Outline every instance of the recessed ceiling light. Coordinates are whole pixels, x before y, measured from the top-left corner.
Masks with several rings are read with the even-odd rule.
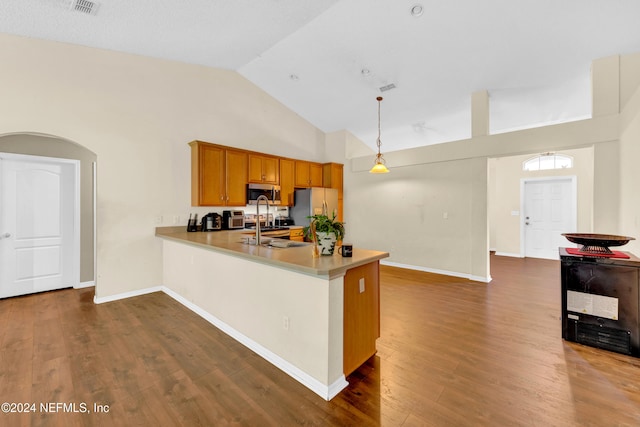
[[[421,4],[417,4],[413,6],[412,6],[410,10],[411,15],[415,17],[419,17],[423,15],[424,11],[424,9],[422,5]]]
[[[370,70],[366,68],[364,68],[361,70],[361,74],[364,76],[368,76],[370,74]]]

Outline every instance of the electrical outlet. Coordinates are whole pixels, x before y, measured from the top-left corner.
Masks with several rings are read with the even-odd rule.
[[[360,293],[364,293],[365,291],[365,280],[364,278],[360,278],[359,281],[359,291]]]
[[[174,225],[178,225],[180,222],[180,217],[179,215],[175,215],[173,221]]]
[[[443,215],[443,219],[448,219],[448,212],[444,212]]]
[[[290,324],[290,320],[288,316],[284,316],[283,319],[283,326],[284,330],[289,330]]]
[[[161,216],[156,216],[155,219],[155,224],[157,225],[161,225],[163,222],[163,217]]]

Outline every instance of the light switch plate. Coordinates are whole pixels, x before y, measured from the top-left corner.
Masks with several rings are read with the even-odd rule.
[[[365,291],[365,280],[364,278],[360,278],[359,281],[359,291],[360,293],[364,293]]]

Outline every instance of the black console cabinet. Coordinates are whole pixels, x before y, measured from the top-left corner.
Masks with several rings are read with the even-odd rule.
[[[560,248],[562,297],[562,339],[638,357],[640,356],[640,259],[629,253],[630,259],[607,258],[575,255],[568,254],[564,248]]]

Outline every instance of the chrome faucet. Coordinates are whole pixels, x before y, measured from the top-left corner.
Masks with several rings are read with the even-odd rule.
[[[268,226],[269,216],[269,199],[264,195],[260,195],[256,201],[256,245],[261,245],[261,235],[260,216],[259,211],[260,201],[263,200],[266,202],[267,210],[267,214],[266,218],[265,225]]]

